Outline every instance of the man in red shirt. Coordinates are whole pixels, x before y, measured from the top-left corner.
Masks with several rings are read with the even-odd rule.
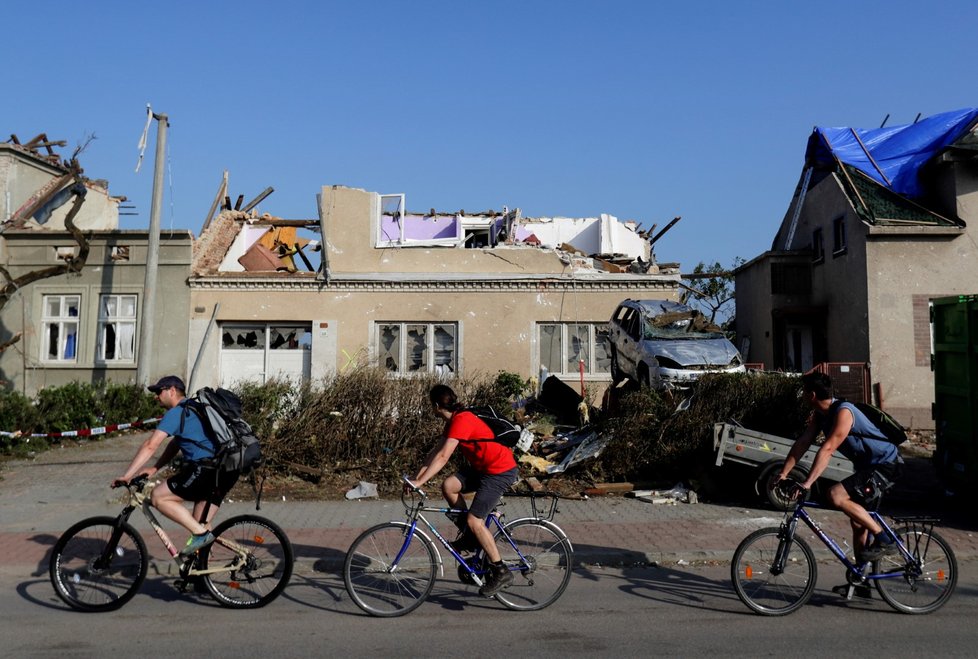
[[[457,522],[464,532],[452,545],[456,551],[471,551],[481,546],[492,563],[486,581],[479,594],[490,597],[513,582],[513,576],[502,561],[491,532],[485,525],[485,521],[505,491],[518,480],[518,467],[511,449],[495,441],[493,431],[474,414],[465,410],[450,387],[440,384],[432,388],[429,395],[435,414],[445,419],[446,424],[442,442],[432,449],[413,481],[414,486],[419,487],[438,474],[458,447],[468,464],[457,473],[445,479],[442,485],[442,492],[450,507],[457,509],[467,509],[462,493],[476,492],[464,521]]]

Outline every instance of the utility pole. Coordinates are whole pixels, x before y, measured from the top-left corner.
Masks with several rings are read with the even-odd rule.
[[[168,125],[168,118],[166,114],[152,113],[152,117],[157,121],[157,137],[151,211],[146,263],[137,360],[136,384],[142,387],[149,385],[151,367],[155,366],[154,333],[157,282],[160,240],[160,218],[162,203],[166,137]]]

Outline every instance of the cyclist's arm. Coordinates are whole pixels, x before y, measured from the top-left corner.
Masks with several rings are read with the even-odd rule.
[[[415,486],[420,488],[425,483],[439,473],[439,472],[449,460],[458,444],[458,440],[451,438],[445,438],[442,443],[434,448],[428,455],[423,466],[412,481]]]
[[[143,442],[124,475],[113,480],[112,486],[119,482],[127,482],[139,474],[142,468],[156,452],[161,444],[169,435],[165,432],[161,430],[155,430],[149,438]]]
[[[776,481],[784,480],[812,444],[818,432],[814,417],[810,418],[805,430],[796,440],[789,451],[781,470]]]
[[[813,463],[811,471],[803,486],[810,489],[812,485],[820,476],[828,466],[834,452],[849,435],[854,421],[852,413],[842,407],[836,415],[836,421],[832,431],[820,448]]]

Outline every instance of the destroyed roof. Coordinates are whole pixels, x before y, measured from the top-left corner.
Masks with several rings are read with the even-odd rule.
[[[927,117],[911,124],[867,129],[816,126],[807,144],[806,165],[834,168],[838,162],[851,166],[894,193],[910,198],[920,198],[924,193],[918,175],[921,167],[975,128],[978,117],[978,108],[964,108]]]

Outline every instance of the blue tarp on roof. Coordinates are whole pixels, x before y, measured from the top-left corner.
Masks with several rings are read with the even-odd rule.
[[[835,158],[856,168],[896,193],[910,198],[919,197],[922,192],[917,174],[920,167],[935,155],[961,137],[978,120],[978,108],[967,108],[935,115],[922,119],[913,124],[872,129],[837,128],[816,126],[808,143],[806,158],[808,164],[833,166]]]

